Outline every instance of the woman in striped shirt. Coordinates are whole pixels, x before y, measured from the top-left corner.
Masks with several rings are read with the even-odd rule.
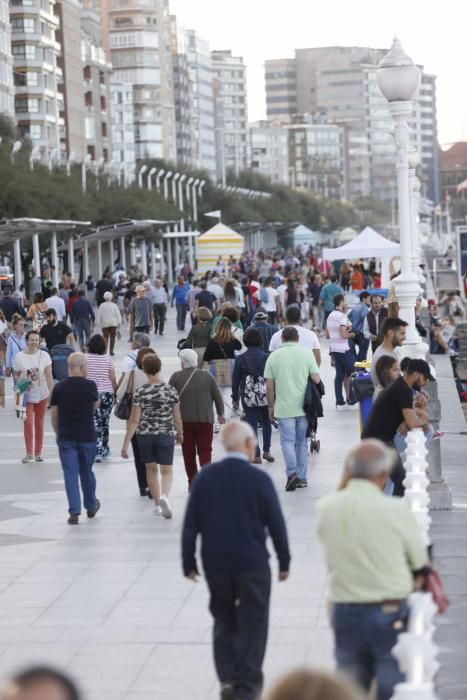
[[[111,358],[106,352],[106,343],[103,336],[95,333],[90,339],[87,349],[87,379],[95,381],[98,391],[100,403],[94,414],[94,421],[96,433],[96,454],[95,463],[110,458],[109,439],[109,424],[112,408],[114,404],[117,385],[115,375],[115,369]]]

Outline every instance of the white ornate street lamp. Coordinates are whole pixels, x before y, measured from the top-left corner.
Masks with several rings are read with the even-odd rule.
[[[421,340],[415,326],[415,304],[420,291],[418,280],[413,271],[412,262],[411,209],[409,195],[409,165],[408,160],[409,138],[408,120],[412,112],[412,99],[416,92],[420,81],[420,70],[404,52],[399,40],[395,38],[389,52],[379,65],[376,75],[381,92],[388,101],[388,106],[395,124],[396,163],[398,194],[401,262],[401,274],[394,280],[399,307],[399,316],[408,323],[404,354],[414,357],[426,356],[427,347]]]
[[[422,253],[420,244],[419,227],[418,219],[419,215],[420,192],[421,186],[419,178],[417,177],[416,170],[420,163],[420,155],[418,149],[413,145],[408,152],[409,176],[410,203],[411,209],[411,226],[412,248],[412,269],[418,280],[423,285],[425,280],[421,267]]]

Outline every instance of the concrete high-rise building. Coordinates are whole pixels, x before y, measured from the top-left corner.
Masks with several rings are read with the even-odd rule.
[[[64,100],[59,88],[63,77],[60,61],[61,47],[55,36],[59,26],[59,18],[54,14],[55,0],[28,0],[27,6],[18,0],[14,0],[10,5],[11,38],[14,72],[15,96],[15,111],[19,132],[30,137],[33,144],[41,147],[45,157],[51,157],[53,150],[58,157],[64,135],[64,120],[62,116]]]
[[[118,0],[108,0],[108,14],[103,26],[108,27],[110,52],[113,69],[112,82],[120,84],[133,84],[133,95],[136,153],[136,159],[152,158],[175,159],[176,150],[172,55],[171,46],[171,24],[168,5],[168,0],[154,0],[150,3],[122,3]]]
[[[107,62],[101,42],[100,16],[90,9],[84,9],[80,0],[56,0],[55,13],[59,19],[59,27],[57,34],[61,49],[60,62],[63,78],[59,87],[64,99],[61,115],[65,126],[61,138],[61,150],[65,157],[72,155],[76,161],[82,161],[89,154],[93,160],[108,160],[111,154],[110,123],[109,103],[110,99],[110,77],[111,65]]]
[[[213,179],[217,177],[215,123],[215,107],[213,89],[213,71],[211,54],[208,42],[201,38],[195,30],[186,30],[186,49],[189,72],[192,89],[195,139],[195,159],[194,164],[198,167],[206,170]]]
[[[60,116],[64,123],[64,128],[61,132],[61,150],[63,154],[73,153],[79,162],[86,156],[85,127],[85,112],[83,82],[83,69],[81,51],[81,30],[82,6],[80,0],[56,0],[54,11],[59,20],[56,36],[60,46],[60,55],[59,60],[62,71],[62,78],[59,84],[59,89],[63,97],[63,101]]]
[[[217,173],[219,180],[225,180],[225,170],[233,170],[236,175],[247,167],[248,159],[248,132],[246,68],[241,57],[235,57],[230,50],[211,51],[214,82],[214,94],[215,98]]]
[[[171,15],[171,35],[174,93],[176,144],[176,162],[182,165],[191,166],[196,162],[196,141],[193,90],[187,53],[185,30],[174,15]]]
[[[0,114],[10,117],[14,117],[14,101],[13,78],[13,64],[11,52],[11,32],[8,0],[0,0]]]
[[[296,50],[294,59],[287,60],[287,71],[289,75],[288,90],[282,93],[283,100],[279,103],[283,119],[286,112],[290,114],[295,106],[297,114],[323,115],[327,122],[337,124],[345,129],[348,160],[348,196],[352,198],[369,195],[386,200],[393,198],[395,147],[390,132],[392,122],[387,105],[376,83],[376,68],[388,50],[357,47],[324,47]],[[435,80],[434,76],[423,75],[420,90],[414,100],[414,109],[411,124],[414,145],[420,150],[423,194],[431,199],[436,199],[439,188],[437,158],[437,134]],[[279,99],[278,78],[271,77],[278,65],[277,61],[266,61],[266,93],[268,118],[278,118],[269,111],[274,99]],[[293,71],[295,78],[295,92],[293,88]]]
[[[249,168],[255,172],[269,178],[273,184],[289,184],[289,157],[288,130],[283,124],[275,122],[259,121],[249,124],[250,154]]]
[[[289,152],[290,183],[293,187],[307,189],[325,198],[342,199],[347,197],[347,179],[345,133],[344,129],[336,124],[314,123],[311,118],[306,116],[296,119],[297,123],[287,125]]]
[[[121,84],[111,83],[111,90],[112,139],[113,159],[120,164],[125,163],[129,166],[135,165],[136,161],[135,152],[135,130],[134,117],[133,94],[133,86],[130,84]]]
[[[102,160],[107,161],[112,158],[111,121],[112,98],[110,89],[111,65],[107,60],[105,52],[102,45],[100,19],[94,11],[86,10],[82,14],[81,29],[81,44],[82,74],[84,82],[84,89],[83,102],[86,111],[85,124],[86,154],[96,161]]]
[[[266,61],[265,66],[266,94],[266,108],[268,120],[276,121],[289,122],[297,112],[297,107],[296,64],[295,59],[274,59]]]

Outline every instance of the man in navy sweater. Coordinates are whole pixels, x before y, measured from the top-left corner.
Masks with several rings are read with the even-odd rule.
[[[258,697],[263,683],[262,665],[266,648],[271,580],[266,539],[270,534],[279,562],[279,581],[285,581],[289,574],[290,557],[286,527],[275,489],[269,476],[249,463],[255,457],[256,439],[253,431],[247,423],[234,421],[224,426],[221,435],[223,445],[228,454],[226,458],[203,469],[194,480],[185,516],[182,535],[182,555],[184,575],[195,582],[199,574],[195,553],[197,536],[201,535],[202,542],[201,553],[204,571],[210,592],[210,610],[214,618],[214,660],[221,687],[221,700],[252,700]]]

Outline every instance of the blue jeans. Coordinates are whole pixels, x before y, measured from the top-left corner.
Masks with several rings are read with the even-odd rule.
[[[64,474],[65,485],[69,506],[69,513],[79,515],[81,511],[81,502],[79,484],[81,481],[81,486],[84,506],[87,510],[91,510],[95,509],[97,505],[96,492],[96,480],[93,471],[93,466],[96,453],[96,442],[86,442],[58,441],[59,454]]]
[[[287,477],[295,473],[300,479],[307,480],[307,460],[308,454],[306,437],[308,426],[308,421],[305,415],[300,417],[278,418],[278,423],[280,438],[280,443],[286,466],[286,473]]]
[[[188,311],[188,305],[184,303],[180,304],[176,303],[176,324],[178,330],[185,330],[185,323],[186,315]]]
[[[397,641],[399,633],[406,630],[409,609],[405,603],[397,605],[334,603],[332,624],[335,637],[335,655],[338,669],[348,675],[367,692],[374,678],[378,681],[378,700],[390,700],[396,684],[404,681],[404,675],[400,672],[397,661],[391,652]]]
[[[250,425],[257,436],[258,421],[261,422],[263,434],[263,452],[270,452],[272,429],[267,406],[255,407],[244,406],[245,420]],[[256,449],[256,457],[260,456],[259,444]]]
[[[355,369],[354,365],[356,358],[353,350],[349,350],[344,353],[335,352],[331,353],[335,361],[335,383],[334,381],[335,391],[336,403],[341,405],[345,403],[343,398],[342,387],[345,376],[349,377]]]
[[[79,346],[83,352],[89,341],[91,336],[90,321],[89,319],[78,319],[74,324],[74,328],[75,334],[79,343]]]

